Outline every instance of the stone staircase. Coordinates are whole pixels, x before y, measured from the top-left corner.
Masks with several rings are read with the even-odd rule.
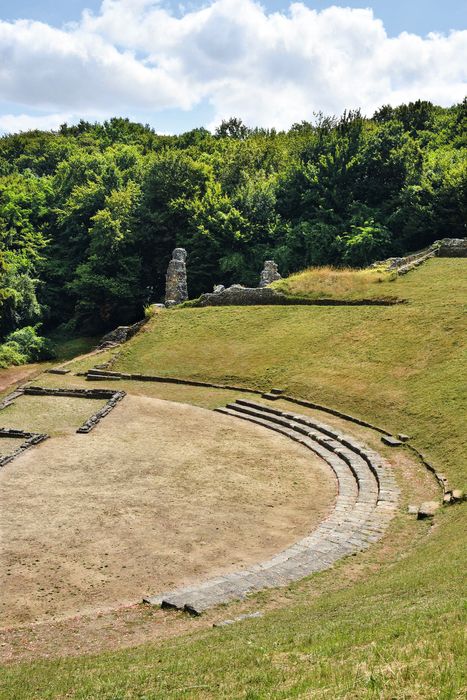
[[[144,598],[144,602],[168,608],[182,609],[192,614],[199,614],[213,606],[243,597],[249,593],[283,585],[328,568],[341,558],[365,549],[381,538],[396,510],[399,492],[389,466],[379,454],[347,435],[308,416],[280,410],[257,402],[242,399],[216,410],[223,414],[258,424],[282,434],[306,447],[322,458],[334,472],[337,481],[338,493],[333,511],[314,531],[290,547],[266,561],[242,570],[156,596]]]

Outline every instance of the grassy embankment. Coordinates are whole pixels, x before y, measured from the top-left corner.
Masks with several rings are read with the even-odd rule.
[[[327,266],[311,268],[278,281],[272,285],[274,289],[288,296],[306,298],[315,300],[324,299],[332,299],[336,300],[343,299],[351,300],[368,299],[393,300],[398,298],[395,292],[396,286],[387,284],[397,278],[397,273],[374,269],[367,269],[357,270],[349,268],[345,269],[338,269]]]
[[[200,632],[161,644],[97,656],[23,664],[5,669],[0,684],[0,698],[92,698],[98,700],[173,698],[378,698],[403,700],[463,698],[466,693],[462,598],[465,594],[465,504],[440,512],[424,543],[369,574],[366,580],[312,599],[302,597],[295,603],[258,619],[229,628]],[[454,486],[461,486],[465,477],[464,445],[465,309],[467,298],[465,260],[432,260],[406,277],[379,285],[383,290],[409,300],[410,304],[392,307],[279,307],[184,309],[158,314],[138,336],[126,346],[114,365],[117,369],[239,383],[266,388],[277,384],[295,394],[343,409],[396,430],[410,432],[415,442],[445,472]]]

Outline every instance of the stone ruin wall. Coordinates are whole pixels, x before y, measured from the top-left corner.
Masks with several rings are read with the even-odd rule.
[[[395,257],[382,261],[375,262],[371,267],[375,268],[382,267],[389,271],[395,271],[399,274],[405,274],[427,260],[434,257],[449,257],[460,258],[467,257],[467,239],[456,239],[446,238],[434,242],[431,246],[419,252],[402,257]]]

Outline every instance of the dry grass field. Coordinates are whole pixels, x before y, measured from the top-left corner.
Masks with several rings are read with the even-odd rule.
[[[397,280],[397,274],[375,269],[367,269],[335,268],[328,266],[310,268],[273,283],[273,287],[277,290],[291,296],[298,296],[313,299],[345,299],[350,300],[376,298],[385,299],[397,299],[396,289],[397,285],[387,284]]]

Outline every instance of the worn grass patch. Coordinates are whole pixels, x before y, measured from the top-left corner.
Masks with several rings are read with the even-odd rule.
[[[50,435],[58,435],[68,432],[74,431],[84,423],[88,418],[105,405],[105,400],[88,399],[71,397],[37,396],[25,394],[16,399],[14,403],[0,412],[0,423],[6,427],[26,430],[38,433],[46,433]]]
[[[348,300],[369,299],[393,300],[398,298],[393,288],[389,283],[397,279],[397,274],[379,270],[367,269],[357,270],[349,268],[335,268],[328,266],[310,268],[273,283],[272,288],[287,295],[319,300],[320,299]]]

